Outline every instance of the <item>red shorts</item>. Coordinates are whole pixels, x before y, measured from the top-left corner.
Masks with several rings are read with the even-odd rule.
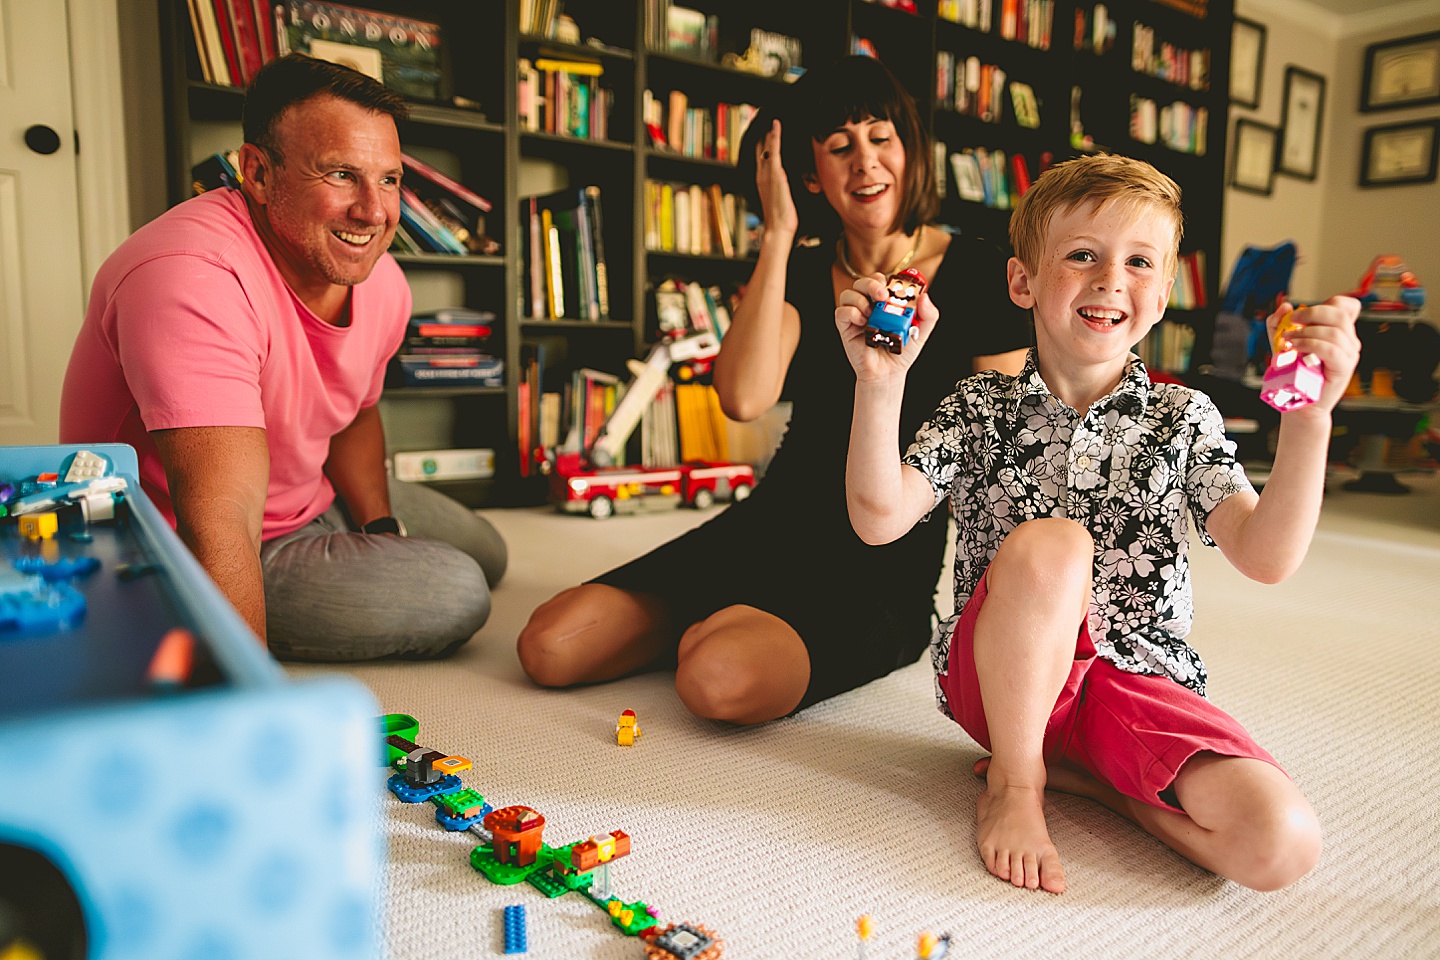
[[[1170,789],[1181,767],[1199,752],[1258,759],[1284,770],[1234,719],[1200,695],[1167,677],[1125,672],[1097,655],[1084,620],[1077,636],[1074,662],[1047,724],[1043,745],[1047,764],[1064,760],[1080,766],[1123,794],[1163,809],[1180,810]],[[982,577],[956,624],[950,647],[949,672],[939,678],[956,721],[986,750],[992,749],[974,660],[974,628],[988,591],[988,575]]]

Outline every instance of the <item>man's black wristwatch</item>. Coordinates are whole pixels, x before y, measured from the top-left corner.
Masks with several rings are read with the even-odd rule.
[[[360,527],[360,531],[367,534],[393,534],[401,536],[407,536],[403,522],[392,516],[383,516],[365,523]]]

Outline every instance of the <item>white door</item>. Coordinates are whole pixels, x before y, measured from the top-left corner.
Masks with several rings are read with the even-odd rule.
[[[61,388],[71,348],[83,316],[83,289],[77,189],[77,171],[66,3],[55,0],[0,0],[0,445],[56,442]]]

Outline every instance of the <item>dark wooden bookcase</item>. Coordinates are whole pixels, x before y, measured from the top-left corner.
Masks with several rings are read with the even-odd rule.
[[[652,147],[641,119],[643,90],[684,89],[693,105],[746,102],[764,108],[784,89],[781,81],[729,69],[717,62],[647,49],[645,16],[654,0],[567,0],[563,11],[602,46],[566,44],[520,32],[520,0],[364,0],[353,5],[440,23],[447,48],[445,93],[478,104],[478,109],[417,102],[400,135],[405,146],[451,153],[461,181],[494,203],[486,227],[503,245],[496,257],[396,256],[408,274],[444,271],[462,292],[465,306],[494,310],[499,318],[491,349],[506,362],[505,387],[386,391],[386,403],[439,397],[453,404],[451,446],[488,446],[496,451],[496,476],[479,501],[491,505],[532,503],[544,498],[543,480],[520,477],[517,417],[523,346],[544,341],[554,368],[594,367],[624,375],[626,359],[642,355],[658,334],[652,290],[668,275],[724,286],[747,280],[751,259],[646,251],[644,239],[644,185],[647,178],[711,185],[740,195],[747,188],[734,164],[680,155]],[[689,0],[685,5],[717,17],[719,53],[745,51],[753,27],[799,38],[807,66],[848,53],[854,37],[865,37],[915,97],[923,119],[951,153],[977,146],[1025,155],[1033,178],[1044,150],[1060,161],[1079,154],[1070,143],[1070,87],[1082,87],[1081,114],[1086,133],[1107,150],[1146,159],[1177,180],[1184,190],[1187,225],[1182,252],[1205,251],[1205,309],[1167,312],[1167,320],[1189,323],[1197,334],[1190,370],[1207,360],[1218,294],[1228,107],[1229,41],[1234,0],[1209,0],[1203,19],[1156,0],[1112,0],[1106,5],[1117,29],[1113,47],[1103,54],[1073,49],[1076,13],[1094,3],[1055,0],[1050,47],[1044,50],[1002,38],[999,27],[1004,1],[993,0],[993,26],[988,34],[941,18],[936,0],[919,0],[916,15],[863,0],[820,0],[804,5],[768,0]],[[518,214],[525,165],[543,160],[568,173],[568,186],[600,185],[603,193],[611,314],[600,321],[536,320],[524,316],[523,232]],[[238,146],[242,91],[203,82],[185,0],[159,0],[166,89],[168,175],[172,203],[190,197],[190,167],[214,151]],[[517,117],[518,60],[539,56],[599,59],[614,97],[607,142],[595,142],[524,130]],[[1036,130],[1018,125],[1008,95],[998,124],[943,109],[936,87],[936,54],[941,50],[995,64],[1034,89],[1042,121]],[[1129,137],[1129,104],[1132,93],[1166,104],[1179,99],[1209,112],[1204,154],[1184,153]],[[1208,90],[1194,90],[1138,72],[1131,65],[1132,29],[1137,19],[1155,30],[1156,40],[1210,51]],[[948,162],[940,220],[954,229],[1004,243],[1009,212],[959,198]],[[405,437],[390,436],[395,449],[406,449]]]

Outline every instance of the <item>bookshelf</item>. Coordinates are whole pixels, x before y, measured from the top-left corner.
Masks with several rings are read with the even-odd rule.
[[[647,182],[693,185],[740,197],[753,192],[730,158],[689,156],[654,143],[645,123],[646,92],[668,108],[671,91],[682,91],[689,106],[718,117],[720,105],[767,106],[785,88],[782,79],[743,71],[723,56],[744,54],[756,28],[799,40],[805,66],[850,53],[858,37],[869,43],[912,93],[932,132],[947,148],[940,222],[1004,243],[1009,209],[962,197],[948,155],[979,149],[1024,157],[1033,180],[1047,151],[1057,162],[1079,154],[1072,144],[1072,85],[1081,86],[1077,117],[1095,145],[1152,161],[1185,190],[1187,228],[1182,253],[1203,252],[1202,307],[1168,310],[1167,321],[1186,323],[1196,332],[1187,370],[1200,368],[1208,357],[1218,286],[1228,89],[1228,49],[1233,0],[1208,0],[1203,19],[1157,0],[1116,0],[1104,5],[1115,36],[1108,49],[1074,49],[1077,12],[1093,25],[1095,4],[1078,0],[919,0],[916,14],[863,0],[817,0],[812,4],[778,4],[765,0],[688,0],[703,19],[710,52],[659,50],[648,16],[671,5],[664,0],[566,0],[562,9],[578,28],[578,36],[545,36],[535,31],[546,0],[366,0],[352,5],[439,24],[448,54],[443,60],[442,103],[416,101],[400,133],[404,148],[493,202],[486,229],[502,245],[495,256],[397,255],[412,284],[417,309],[459,304],[497,314],[490,351],[505,361],[504,386],[388,389],[383,401],[388,441],[395,450],[481,446],[495,449],[496,475],[477,502],[495,506],[538,502],[546,496],[543,478],[522,476],[518,424],[526,360],[539,345],[556,380],[583,366],[624,375],[626,360],[643,356],[660,331],[653,292],[665,279],[676,278],[729,292],[747,280],[754,257],[659,248],[647,241]],[[531,318],[520,199],[593,184],[602,187],[610,311],[599,320]],[[184,0],[159,0],[166,89],[168,176],[172,203],[190,196],[190,167],[216,151],[238,147],[241,90],[205,81]],[[603,140],[548,132],[522,120],[521,67],[543,60],[581,60],[598,64],[611,103]],[[1012,98],[1006,94],[989,120],[960,111],[937,83],[944,53],[962,69],[971,56],[1031,88],[1040,119],[1033,128],[1018,124]],[[1177,101],[1209,112],[1199,154],[1131,137],[1131,96],[1154,101],[1156,113]],[[1166,43],[1208,52],[1208,85],[1204,90],[1132,65],[1133,24],[1148,26],[1156,52]],[[1031,19],[1053,10],[1048,48],[1003,36],[1002,21],[1010,9]],[[987,5],[993,22],[987,32],[962,21]]]

